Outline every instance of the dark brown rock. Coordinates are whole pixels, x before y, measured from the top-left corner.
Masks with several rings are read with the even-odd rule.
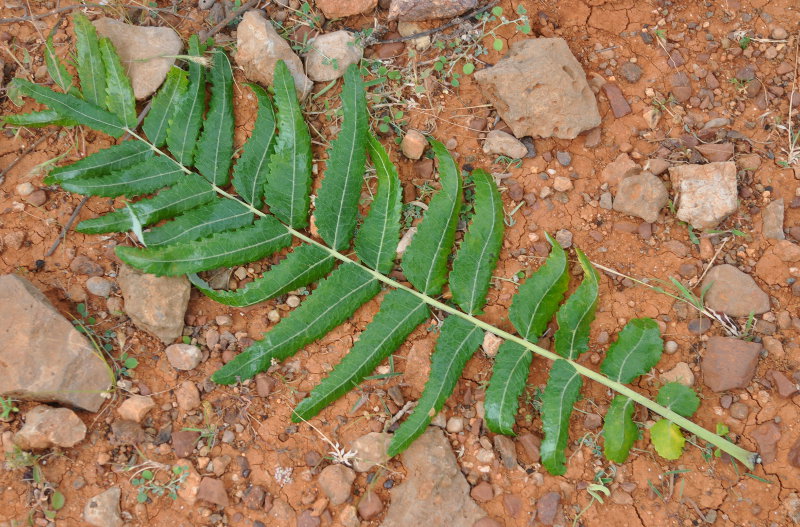
[[[800,468],[800,437],[793,445],[790,450],[787,456],[787,460],[789,464],[796,468]]]
[[[138,422],[127,420],[119,420],[112,423],[111,428],[112,432],[111,443],[117,445],[136,445],[145,441],[146,437],[144,431]]]
[[[714,336],[709,338],[702,364],[703,379],[705,384],[715,392],[720,392],[736,388],[745,388],[751,381],[756,369],[760,352],[762,348],[760,344],[752,342],[747,342],[734,338]]]
[[[228,506],[229,502],[224,483],[219,479],[207,477],[203,477],[200,484],[197,495],[197,499],[206,501],[224,508]]]
[[[791,381],[788,377],[781,372],[776,370],[770,370],[769,374],[774,382],[778,392],[782,397],[787,398],[793,397],[795,395],[800,391],[795,383]]]
[[[261,485],[254,485],[247,488],[244,493],[242,501],[247,508],[251,510],[259,510],[263,508],[266,496],[266,491]]]
[[[188,457],[192,452],[200,436],[199,432],[187,430],[177,431],[172,433],[172,446],[176,456],[180,458]]]
[[[541,439],[530,433],[526,433],[517,437],[517,444],[522,447],[522,458],[525,463],[528,464],[538,463],[540,459],[540,449]]]
[[[621,118],[631,113],[631,107],[625,98],[620,88],[616,84],[610,83],[605,83],[602,88],[608,99],[613,113],[616,118]]]
[[[733,157],[734,153],[734,145],[731,143],[725,142],[727,143],[718,143],[700,144],[694,148],[701,153],[709,162],[722,162],[727,161]]]
[[[750,434],[751,438],[757,443],[760,456],[763,464],[768,464],[776,460],[777,454],[777,444],[781,436],[781,430],[779,425],[774,421],[769,421],[755,427],[755,428]]]
[[[561,497],[559,493],[555,492],[549,492],[542,496],[536,503],[537,511],[537,518],[540,523],[547,526],[554,525],[559,509]]]

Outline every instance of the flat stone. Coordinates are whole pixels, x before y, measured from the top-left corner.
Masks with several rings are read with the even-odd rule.
[[[783,197],[769,203],[762,211],[762,234],[765,238],[777,240],[785,240],[785,235],[783,228],[784,216],[785,210]]]
[[[107,297],[112,293],[113,284],[110,280],[97,276],[92,276],[87,279],[86,284],[86,288],[88,292],[96,296]]]
[[[115,486],[95,496],[88,501],[84,507],[83,516],[86,522],[96,527],[121,527],[124,523],[121,517],[120,504],[121,489]]]
[[[496,434],[493,439],[493,444],[495,449],[499,454],[504,466],[509,470],[514,470],[517,466],[517,458],[515,444],[511,438],[500,434]]]
[[[514,159],[521,159],[525,157],[527,153],[527,147],[520,141],[512,135],[499,130],[492,130],[487,135],[483,147],[484,154],[493,155],[502,155]]]
[[[189,371],[194,369],[201,363],[203,354],[197,346],[181,343],[171,345],[166,348],[165,353],[169,362],[173,368],[183,371]]]
[[[721,392],[737,388],[746,388],[755,374],[760,352],[762,348],[760,344],[727,337],[713,336],[707,342],[706,351],[701,364],[704,383],[715,392]]]
[[[620,88],[616,84],[610,83],[605,83],[602,88],[608,99],[613,113],[616,118],[621,118],[631,113],[631,107],[625,98]]]
[[[477,0],[392,0],[389,10],[388,20],[416,21],[420,21],[432,19],[451,18],[459,15],[473,8],[477,5]]]
[[[228,506],[229,501],[223,481],[215,478],[207,477],[203,477],[200,484],[197,495],[197,499],[205,501],[219,506],[224,508]]]
[[[391,491],[391,503],[381,527],[406,527],[414,525],[446,525],[450,527],[471,527],[487,514],[469,497],[470,487],[460,470],[450,445],[441,429],[432,426],[402,454],[402,463],[406,470],[406,479]]]
[[[676,382],[689,387],[694,386],[695,378],[690,366],[685,362],[678,362],[671,370],[664,372],[661,376],[661,380],[665,383]]]
[[[773,251],[778,258],[784,262],[791,263],[800,262],[800,245],[787,240],[780,240],[775,245]]]
[[[563,38],[534,38],[511,43],[510,52],[493,66],[474,73],[481,89],[517,138],[528,136],[573,139],[582,132],[599,126],[601,121],[595,97],[586,80],[584,72]],[[520,82],[521,77],[525,77],[525,82]]]
[[[653,223],[658,219],[659,211],[669,202],[669,196],[665,185],[659,178],[647,173],[643,173],[625,178],[619,183],[617,193],[613,205],[614,210],[630,215],[638,217],[649,223]]]
[[[186,380],[181,383],[175,391],[175,395],[178,406],[178,408],[184,411],[189,411],[199,407],[201,403],[201,399],[199,391],[195,383],[189,380]]]
[[[357,509],[359,516],[366,521],[372,520],[378,517],[384,511],[384,504],[378,495],[370,489],[368,489],[358,502]]]
[[[357,64],[363,56],[363,48],[357,41],[354,34],[348,31],[341,30],[320,35],[309,42],[310,49],[305,56],[306,73],[311,80],[317,82],[327,82],[343,76],[348,67],[352,64]]]
[[[112,435],[109,442],[113,445],[137,445],[145,440],[146,436],[140,424],[134,421],[122,419],[113,422],[111,426]]]
[[[780,396],[786,398],[790,398],[797,394],[799,390],[797,384],[791,381],[786,375],[779,371],[775,370],[770,370],[769,374],[772,378]]]
[[[125,400],[117,409],[117,413],[124,419],[133,421],[140,423],[151,409],[155,407],[155,403],[150,396],[133,395]]]
[[[176,456],[182,458],[190,456],[200,436],[198,432],[187,430],[181,430],[172,433],[172,446]]]
[[[768,421],[756,426],[750,435],[757,444],[760,457],[763,464],[768,464],[774,462],[777,457],[777,446],[781,436],[781,430],[779,425],[774,421]]]
[[[357,453],[352,463],[353,467],[356,472],[366,472],[375,466],[385,464],[389,458],[387,452],[392,437],[390,434],[378,432],[371,432],[358,438],[351,443],[349,449]]]
[[[14,436],[14,443],[24,450],[40,450],[50,448],[54,446],[65,448],[73,447],[85,438],[87,430],[86,426],[74,412],[66,408],[55,408],[44,405],[39,405],[25,413],[25,422],[23,426]]]
[[[167,345],[182,335],[185,314],[190,294],[190,284],[186,276],[160,277],[150,274],[143,273],[122,263],[119,270],[118,283],[123,295],[125,312],[138,328],[154,335]]]
[[[638,82],[641,77],[643,73],[642,69],[638,64],[630,62],[625,62],[620,68],[620,72],[623,78],[630,83],[634,83]]]
[[[736,211],[738,207],[738,195],[735,162],[722,162],[710,163],[703,165],[684,165],[669,168],[673,188],[677,195],[677,218],[690,224],[696,229],[710,229],[715,227],[729,215]]]
[[[245,77],[266,86],[272,86],[275,66],[279,60],[283,60],[293,76],[298,97],[302,100],[308,95],[313,87],[313,82],[306,76],[301,60],[292,49],[288,42],[279,35],[270,21],[266,19],[260,11],[252,10],[244,14],[241,21],[237,27],[237,52],[235,58],[236,62],[243,68]]]
[[[421,158],[424,151],[428,144],[426,137],[419,131],[411,129],[404,136],[401,142],[401,150],[406,158],[417,160]]]
[[[480,503],[484,503],[489,501],[494,498],[494,492],[492,486],[489,482],[484,481],[479,483],[474,487],[470,490],[470,495],[476,502]]]
[[[316,7],[319,8],[327,19],[331,19],[342,18],[371,11],[377,6],[378,0],[315,0]]]
[[[617,186],[623,179],[641,172],[641,168],[629,157],[627,153],[621,153],[616,157],[614,161],[608,164],[601,172],[601,180],[611,186]]]
[[[330,501],[331,505],[337,506],[347,501],[352,492],[352,486],[356,476],[355,472],[351,469],[340,464],[326,466],[321,472],[316,482],[325,495]]]
[[[104,17],[93,22],[99,36],[109,38],[115,46],[122,64],[130,78],[135,98],[140,100],[148,97],[154,93],[164,81],[168,72],[175,62],[175,56],[180,54],[184,46],[180,37],[173,29],[167,27],[145,26],[135,26]]]
[[[770,310],[770,304],[769,295],[760,289],[751,276],[728,264],[721,264],[710,269],[702,283],[701,289],[706,291],[704,304],[715,311],[721,312],[734,317],[748,317],[751,313],[762,314]]]
[[[96,412],[105,400],[101,394],[110,388],[111,380],[107,366],[84,336],[64,317],[34,285],[24,278],[13,274],[0,276],[0,342],[0,396],[44,402],[55,402]]]
[[[559,511],[561,497],[559,493],[555,492],[548,492],[539,499],[536,504],[536,517],[540,523],[547,526],[554,525]]]

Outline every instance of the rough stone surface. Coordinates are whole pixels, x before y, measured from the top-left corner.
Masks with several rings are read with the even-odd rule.
[[[413,160],[417,160],[421,158],[428,143],[424,135],[419,131],[411,129],[407,131],[401,142],[401,150],[405,157]]]
[[[93,22],[99,36],[108,38],[112,41],[129,76],[136,99],[144,99],[151,95],[161,86],[169,70],[175,62],[175,58],[166,58],[172,56],[179,55],[183,47],[181,38],[173,29],[166,27],[151,27],[131,25],[108,18],[101,18]]]
[[[729,215],[736,211],[738,206],[738,197],[736,173],[736,166],[734,162],[717,162],[703,165],[686,165],[671,167],[669,171],[678,206],[677,218],[690,224],[696,229],[710,229],[715,227]]]
[[[560,38],[537,38],[524,40],[511,45],[510,52],[495,65],[474,74],[483,91],[516,136],[555,137],[563,139],[573,139],[582,132],[599,126],[601,121],[595,97],[586,80],[584,72],[567,45],[566,41]],[[520,82],[521,77],[525,77],[525,82]]]
[[[122,403],[117,409],[117,413],[124,419],[133,421],[140,423],[151,409],[155,407],[155,403],[150,396],[133,395]]]
[[[378,0],[316,0],[315,4],[322,12],[327,19],[341,18],[358,14],[373,10],[377,6]]]
[[[493,155],[503,155],[515,159],[522,159],[527,153],[527,147],[520,141],[512,135],[499,130],[492,130],[487,135],[483,147],[484,154]]]
[[[100,394],[111,386],[107,367],[83,335],[65,318],[36,287],[24,278],[12,274],[0,276],[0,373],[0,396],[10,396],[15,398],[47,402],[55,402],[97,412],[104,400]]]
[[[721,162],[728,161],[734,154],[734,147],[733,143],[729,143],[718,143],[702,144],[695,147],[695,149],[699,152],[710,162]]]
[[[169,362],[174,369],[185,371],[192,370],[198,366],[202,359],[202,352],[197,346],[181,343],[171,345],[166,348],[165,353]]]
[[[768,421],[757,426],[750,434],[752,438],[758,445],[758,450],[763,464],[769,464],[776,460],[777,456],[777,446],[781,436],[781,430],[779,425],[774,421]]]
[[[406,527],[412,525],[447,525],[451,527],[472,527],[474,523],[486,515],[469,496],[470,487],[460,470],[450,445],[441,429],[431,427],[402,454],[402,462],[407,472],[406,479],[391,492],[391,504],[381,527]]]
[[[195,383],[190,380],[185,380],[175,391],[175,395],[179,409],[186,411],[192,410],[200,406],[201,400],[199,391]]]
[[[625,178],[620,182],[613,206],[614,210],[630,215],[638,217],[649,223],[654,223],[658,218],[659,212],[667,203],[669,199],[666,187],[660,179],[648,173],[643,173]]]
[[[384,508],[384,504],[378,495],[369,488],[360,499],[357,506],[358,513],[361,518],[367,521],[374,519],[380,515]]]
[[[641,171],[641,168],[629,157],[627,153],[621,153],[616,157],[614,161],[608,164],[601,172],[601,178],[603,182],[607,183],[611,186],[617,186],[623,179],[636,174]]]
[[[174,277],[159,277],[141,272],[123,264],[120,268],[118,281],[124,300],[124,310],[137,327],[152,334],[168,345],[181,336],[190,293],[190,284],[186,276]]]
[[[784,215],[785,211],[784,200],[781,198],[773,201],[764,208],[762,214],[762,234],[765,238],[779,240],[785,240],[785,234],[783,229]]]
[[[755,373],[760,352],[762,348],[760,344],[727,337],[714,336],[709,338],[702,364],[703,382],[716,393],[736,388],[744,388],[748,385]]]
[[[376,432],[371,432],[354,440],[350,445],[350,449],[356,453],[356,457],[353,460],[352,466],[356,472],[367,472],[373,467],[379,464],[385,464],[389,459],[387,452],[391,439],[391,435],[386,433]]]
[[[677,382],[689,387],[694,385],[695,378],[690,366],[685,362],[679,362],[671,369],[665,372],[660,376],[663,383]]]
[[[197,494],[197,499],[201,500],[223,507],[227,507],[229,502],[223,481],[215,478],[207,477],[203,477],[200,483]]]
[[[321,35],[310,41],[311,48],[305,57],[306,73],[311,80],[317,82],[327,82],[343,76],[349,65],[358,63],[363,56],[363,48],[357,42],[352,32],[341,30]]]
[[[744,317],[749,316],[751,312],[755,314],[761,314],[770,310],[770,304],[769,295],[760,289],[751,276],[728,264],[721,264],[710,269],[702,283],[702,290],[706,290],[705,303],[710,308],[734,317]]]
[[[247,78],[267,86],[271,86],[273,82],[274,69],[278,60],[284,60],[294,79],[298,97],[304,99],[313,87],[313,82],[305,75],[303,65],[300,59],[294,52],[287,41],[280,37],[270,21],[266,19],[260,11],[251,10],[246,13],[237,27],[237,52],[235,58],[236,62],[242,67]]]
[[[610,83],[605,83],[602,87],[603,91],[608,99],[613,115],[618,119],[631,113],[631,108],[620,88],[616,84]]]
[[[405,21],[419,21],[431,19],[446,18],[454,17],[474,8],[477,4],[477,0],[392,0],[389,12],[389,20],[397,19]]]
[[[33,407],[26,413],[24,426],[14,435],[14,443],[24,450],[40,450],[56,446],[64,448],[68,448],[77,444],[85,438],[87,429],[85,425],[74,412],[66,408],[55,408],[44,405]]]
[[[120,514],[120,501],[121,491],[119,487],[114,487],[95,496],[88,501],[84,508],[83,517],[90,524],[96,527],[120,527],[124,524]]]
[[[337,506],[345,502],[350,497],[352,489],[352,485],[355,479],[355,472],[351,469],[340,464],[330,465],[321,471],[317,484],[330,501],[331,505]]]
[[[620,68],[620,72],[623,77],[627,81],[631,83],[636,83],[641,78],[643,74],[643,70],[638,64],[631,62],[625,62]]]
[[[561,497],[559,493],[555,492],[551,492],[544,494],[536,503],[537,512],[536,519],[543,525],[554,525],[559,511]]]

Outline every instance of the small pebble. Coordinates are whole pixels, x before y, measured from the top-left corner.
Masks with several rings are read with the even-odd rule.
[[[113,283],[110,281],[101,277],[94,276],[87,279],[86,284],[86,288],[88,292],[96,296],[107,297],[111,294]]]
[[[678,350],[678,346],[677,342],[673,341],[667,341],[665,344],[665,352],[669,354],[673,354]]]

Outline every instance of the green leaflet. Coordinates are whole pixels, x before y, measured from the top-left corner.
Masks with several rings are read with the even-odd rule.
[[[265,188],[266,200],[272,213],[285,223],[294,228],[303,228],[307,226],[310,203],[311,173],[312,165],[311,139],[308,127],[304,119],[296,93],[294,79],[285,63],[280,59],[275,66],[273,87],[274,91],[274,98],[278,113],[278,127],[279,133],[271,159]]]
[[[400,218],[402,205],[400,181],[396,170],[383,146],[372,134],[368,133],[368,149],[377,174],[378,188],[368,213],[356,237],[355,250],[359,258],[364,264],[381,273],[388,274],[392,270],[399,240]]]
[[[660,359],[663,347],[658,324],[650,318],[631,319],[619,334],[618,338],[610,347],[600,369],[603,374],[616,381],[625,384],[632,382],[635,378],[648,372]]]
[[[24,79],[16,78],[13,82],[22,94],[27,95],[44,104],[61,116],[117,138],[122,136],[125,132],[124,125],[117,116],[91,103],[69,94],[58,93],[48,88],[36,85]]]
[[[656,400],[659,404],[668,408],[680,415],[687,418],[692,416],[696,411],[700,404],[700,400],[696,393],[690,388],[682,384],[675,382],[671,382],[661,387],[657,395]]]
[[[548,381],[542,396],[542,425],[544,436],[540,449],[543,466],[553,475],[563,475],[566,471],[566,458],[564,453],[568,440],[570,417],[573,411],[573,406],[577,402],[582,384],[582,377],[569,362],[562,360],[556,360],[551,368]]]
[[[143,129],[150,142],[157,147],[163,146],[166,140],[169,122],[176,110],[182,103],[182,99],[186,93],[188,85],[188,78],[185,71],[173,66],[168,73],[164,83],[152,100],[151,108],[143,123]]]
[[[75,179],[100,176],[139,164],[153,156],[153,152],[146,143],[138,141],[126,141],[117,145],[113,145],[88,156],[72,164],[53,169],[44,180],[46,184],[51,185]]]
[[[453,159],[442,143],[431,139],[432,148],[439,164],[439,170],[442,187],[433,197],[412,241],[403,256],[402,265],[404,274],[417,290],[431,296],[438,296],[446,283],[448,258],[452,249],[462,200],[461,192],[462,186],[461,177]]]
[[[685,439],[679,427],[673,423],[666,419],[661,419],[654,424],[650,429],[651,442],[660,456],[669,460],[676,460],[681,456],[685,443]]]
[[[324,408],[356,386],[402,343],[411,332],[428,318],[429,312],[427,305],[420,299],[406,291],[394,290],[386,295],[377,314],[361,335],[356,343],[329,375],[314,388],[308,397],[297,406],[292,416],[294,422],[311,419]]]
[[[73,84],[73,80],[60,58],[56,55],[53,42],[53,37],[49,36],[46,42],[44,54],[45,63],[49,75],[53,82],[61,88],[64,93],[69,92]]]
[[[205,103],[205,76],[203,67],[199,64],[190,60],[188,86],[184,97],[180,99],[170,119],[166,139],[166,143],[171,153],[175,159],[185,166],[192,166],[195,147],[201,127]],[[197,35],[192,35],[189,40],[189,55],[198,56],[202,54]]]
[[[252,225],[233,231],[218,233],[201,240],[184,242],[151,248],[140,249],[122,246],[116,248],[116,255],[126,263],[145,272],[161,276],[166,275],[171,276],[223,267],[227,267],[253,261],[267,256],[291,244],[291,236],[275,218],[268,216],[255,221]]]
[[[226,305],[241,307],[252,305],[267,300],[317,281],[329,273],[333,268],[336,260],[326,251],[316,246],[304,244],[297,247],[284,259],[274,266],[260,278],[235,291],[226,291],[214,290],[204,281],[195,274],[189,275],[190,281],[202,292],[211,299]]]
[[[243,204],[235,200],[221,199],[215,199],[214,201],[205,205],[188,210],[168,223],[154,228],[144,233],[143,240],[147,247],[153,247],[175,243],[196,240],[219,232],[231,230],[251,224],[253,220],[253,213]],[[169,217],[175,216],[174,212]]]
[[[230,384],[252,377],[256,374],[269,368],[274,361],[280,361],[294,354],[307,345],[320,338],[349,318],[358,308],[377,294],[380,290],[379,282],[368,273],[355,264],[344,264],[339,267],[326,279],[322,281],[309,297],[287,317],[283,319],[265,335],[264,339],[256,343],[212,375],[212,380],[219,384]]]
[[[268,161],[273,152],[276,133],[275,115],[272,103],[266,91],[256,84],[248,84],[258,98],[258,116],[251,136],[244,146],[242,154],[235,166],[233,174],[233,185],[240,196],[248,203],[257,208],[261,207],[262,203],[264,187],[268,174],[269,165]]]
[[[455,316],[449,316],[443,322],[434,352],[431,357],[431,370],[422,395],[411,415],[403,422],[393,436],[388,451],[390,457],[397,455],[406,449],[417,437],[423,433],[432,419],[436,415],[452,392],[467,362],[483,341],[483,331],[468,321]]]
[[[368,117],[364,85],[357,66],[353,64],[348,67],[344,77],[344,84],[341,96],[343,116],[341,129],[336,139],[332,141],[327,167],[315,203],[315,215],[316,225],[320,235],[327,245],[337,251],[341,251],[349,247],[356,225],[359,201],[366,159],[366,147],[368,128]]]
[[[639,436],[638,429],[632,418],[635,408],[634,402],[625,396],[617,395],[613,399],[605,417],[603,430],[604,442],[604,453],[606,458],[617,463],[622,463],[626,461],[630,450]]]
[[[99,46],[105,67],[106,89],[105,107],[120,118],[123,124],[130,129],[134,129],[137,123],[136,105],[131,82],[122,66],[120,59],[114,46],[109,38],[101,38]]]
[[[521,337],[531,342],[536,342],[546,329],[549,322],[557,310],[568,288],[569,279],[567,258],[564,250],[547,234],[546,236],[552,247],[551,252],[546,261],[538,270],[519,287],[518,293],[514,296],[509,312],[509,318],[519,333]]]
[[[496,266],[504,234],[503,211],[502,200],[496,185],[491,176],[483,170],[473,170],[472,176],[475,183],[475,213],[454,261],[449,278],[450,288],[455,302],[468,314],[480,314],[485,303],[492,274]]]
[[[519,398],[525,388],[533,355],[529,350],[518,344],[510,341],[504,341],[499,348],[494,362],[492,376],[486,392],[484,404],[486,425],[494,433],[509,435],[515,435],[513,429],[519,404]]]
[[[232,71],[228,57],[224,52],[216,51],[213,56],[213,66],[211,70],[211,78],[212,86],[209,107],[204,119],[203,130],[197,144],[197,152],[195,158],[195,165],[201,174],[213,183],[219,186],[227,186],[229,179],[229,174],[233,153],[234,120],[232,98]]]
[[[101,108],[106,108],[106,79],[102,54],[99,47],[97,32],[87,17],[77,12],[73,17],[74,29],[76,36],[76,43],[77,57],[76,64],[82,92],[84,99],[90,103]]]
[[[582,251],[575,249],[580,263],[584,271],[584,277],[581,284],[557,312],[558,329],[555,333],[554,339],[556,352],[563,357],[574,360],[578,358],[582,353],[588,350],[590,325],[594,318],[597,305],[599,290],[599,275]]]
[[[173,186],[160,191],[156,196],[140,200],[128,206],[142,225],[149,225],[176,215],[199,206],[214,199],[215,194],[209,183],[196,174],[191,174],[181,178],[179,182]],[[124,232],[133,228],[132,218],[126,209],[122,208],[99,217],[82,221],[76,228],[77,232],[91,233]],[[152,244],[148,237],[152,236],[154,232],[173,224],[173,222],[144,234],[145,242],[149,246],[158,244]]]
[[[18,114],[13,114],[0,117],[4,122],[12,126],[19,126],[31,128],[38,128],[48,126],[73,126],[78,124],[76,121],[63,117],[53,110],[43,110],[28,113]]]
[[[152,158],[133,166],[103,176],[75,179],[61,182],[61,187],[68,191],[87,195],[113,197],[126,195],[131,197],[151,192],[163,187],[176,183],[184,174],[180,167],[168,158],[160,156]]]

